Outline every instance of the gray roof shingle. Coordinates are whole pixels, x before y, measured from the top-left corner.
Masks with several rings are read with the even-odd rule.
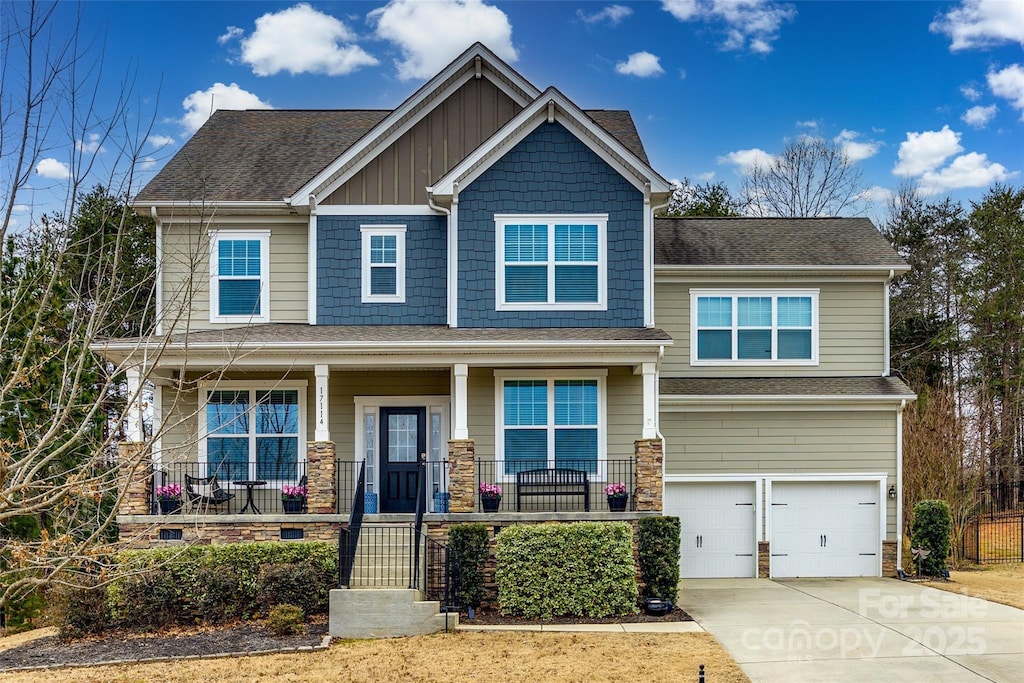
[[[912,398],[915,393],[898,377],[797,377],[775,378],[661,378],[660,391],[663,396],[801,396],[846,397],[884,396],[895,399]]]
[[[386,110],[254,110],[240,111],[218,110],[137,195],[135,202],[216,200],[221,201],[278,201],[293,194],[367,133],[391,112]],[[594,110],[585,112],[598,124],[646,163],[647,157],[629,111]]]
[[[872,266],[902,268],[907,265],[895,252],[869,219],[865,218],[656,218],[655,223],[655,265],[664,266]]]

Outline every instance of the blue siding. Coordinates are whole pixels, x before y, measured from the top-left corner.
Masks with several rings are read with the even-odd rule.
[[[317,222],[317,324],[357,325],[446,324],[446,217],[439,216],[318,216]],[[361,303],[361,256],[360,225],[389,224],[406,226],[406,303]]]
[[[461,327],[643,327],[643,194],[560,124],[543,124],[459,194],[459,300],[458,323]],[[608,311],[499,312],[495,310],[495,232],[494,215],[502,213],[608,213]]]

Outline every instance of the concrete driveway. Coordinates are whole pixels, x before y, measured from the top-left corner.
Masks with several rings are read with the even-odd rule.
[[[725,579],[683,580],[677,601],[699,624],[718,639],[754,682],[820,682],[919,681],[962,683],[981,681],[1015,682],[1024,680],[1024,610],[892,579],[852,578],[844,579]]]

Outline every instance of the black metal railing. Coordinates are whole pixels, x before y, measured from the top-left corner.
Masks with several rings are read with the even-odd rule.
[[[339,587],[347,587],[350,583],[357,552],[365,508],[365,461],[360,466],[354,494],[352,498],[348,526],[339,526],[338,559],[339,576],[338,583]]]
[[[476,495],[478,511],[485,511],[485,502],[481,493],[481,484],[496,485],[501,488],[500,501],[487,501],[486,511],[525,512],[611,512],[613,506],[624,505],[626,510],[634,510],[635,458],[596,460],[592,459],[578,460],[558,459],[554,462],[545,459],[498,462],[494,460],[480,459],[476,460]],[[604,489],[611,484],[621,484],[629,496],[625,499],[610,500]]]
[[[343,514],[350,511],[353,505],[358,478],[362,472],[364,461],[344,460],[336,459],[334,474],[335,509],[336,514]]]
[[[987,485],[977,489],[971,517],[964,528],[962,548],[965,559],[977,563],[1024,562],[1024,484],[1019,481],[1005,481]]]
[[[456,611],[461,607],[455,604],[455,597],[458,593],[458,577],[455,570],[456,566],[453,555],[445,544],[433,539],[426,535],[422,535],[425,554],[425,561],[423,565],[421,581],[417,587],[425,593],[428,600],[437,601],[442,605],[442,611]]]
[[[257,464],[184,462],[180,463],[161,463],[154,468],[152,484],[149,497],[149,508],[151,515],[174,511],[173,495],[177,494],[180,504],[179,510],[187,513],[216,514],[224,513],[231,514],[282,514],[288,512],[306,512],[308,499],[287,501],[285,494],[286,487],[306,486],[307,496],[309,491],[306,463],[294,462],[279,464]]]

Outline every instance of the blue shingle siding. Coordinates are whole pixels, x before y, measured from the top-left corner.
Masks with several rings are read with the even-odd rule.
[[[317,324],[355,325],[446,324],[446,217],[439,216],[317,216]],[[361,303],[361,241],[360,228],[364,225],[406,225],[406,279],[404,303]]]
[[[461,327],[643,327],[643,194],[559,123],[543,123],[534,131],[459,194],[459,300],[458,323]],[[608,311],[557,311],[499,312],[495,310],[495,233],[494,214],[607,213]]]

